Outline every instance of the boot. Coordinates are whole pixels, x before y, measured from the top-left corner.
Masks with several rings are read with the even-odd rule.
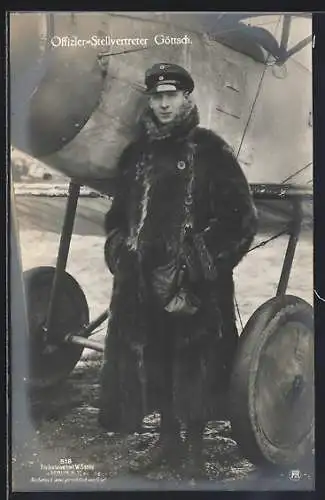
[[[185,463],[185,474],[188,478],[195,479],[202,479],[206,478],[205,463],[203,452],[203,434],[204,426],[200,424],[198,425],[190,425],[187,430],[186,440],[185,442],[187,455]]]
[[[173,467],[177,467],[184,453],[184,445],[180,435],[180,427],[179,422],[169,415],[162,415],[160,436],[157,442],[150,446],[142,453],[135,458],[131,460],[129,467],[132,472],[146,472],[164,463],[167,463]]]
[[[183,455],[183,443],[180,436],[162,434],[156,443],[152,445],[140,455],[132,459],[129,464],[129,468],[131,472],[140,473],[145,473],[163,464],[167,464],[174,468],[178,466]]]

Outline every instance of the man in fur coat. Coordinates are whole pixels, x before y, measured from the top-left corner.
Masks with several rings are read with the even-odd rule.
[[[144,415],[157,410],[161,414],[160,439],[130,464],[133,470],[145,470],[162,462],[176,460],[187,452],[187,463],[202,471],[202,436],[206,422],[222,415],[227,384],[238,336],[235,324],[233,270],[248,250],[256,232],[257,217],[247,181],[233,153],[224,140],[211,131],[200,127],[198,109],[191,99],[194,83],[190,74],[183,68],[174,64],[160,63],[147,70],[145,77],[148,96],[148,107],[141,118],[139,138],[125,149],[120,159],[116,194],[105,221],[106,234],[105,257],[108,267],[114,275],[114,281],[101,382],[101,403],[99,421],[107,430],[130,434],[140,429]],[[187,429],[185,443],[180,435],[181,424]]]

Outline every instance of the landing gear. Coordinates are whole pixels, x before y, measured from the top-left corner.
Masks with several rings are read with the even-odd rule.
[[[60,277],[60,292],[56,298],[57,312],[53,318],[51,329],[47,331],[46,326],[47,314],[55,272],[55,267],[37,267],[24,273],[25,286],[27,303],[29,331],[29,386],[34,387],[45,387],[53,385],[65,378],[72,371],[82,354],[83,346],[65,342],[66,335],[77,332],[89,323],[89,312],[87,303],[84,293],[74,278],[66,272]]]
[[[257,465],[271,465],[283,467],[291,467],[299,463],[312,449],[314,434],[314,372],[313,359],[314,339],[313,308],[307,303],[298,297],[286,295],[272,299],[261,306],[249,320],[241,336],[230,383],[230,417],[234,437],[248,459]]]

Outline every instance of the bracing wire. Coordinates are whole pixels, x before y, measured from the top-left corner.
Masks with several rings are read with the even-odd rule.
[[[241,140],[236,157],[238,159],[242,146],[250,124],[254,109],[261,91],[264,78],[268,67],[268,63],[270,59],[271,55],[269,53],[261,76],[257,90],[249,115],[248,119],[245,126]],[[239,307],[236,296],[236,293],[234,293],[234,297],[235,305],[239,319],[242,328],[243,330],[243,323]],[[276,31],[278,30],[281,18],[279,17],[277,22]],[[276,236],[271,238],[274,239],[279,236]],[[258,245],[262,246],[263,242]],[[263,243],[266,244],[267,242]]]

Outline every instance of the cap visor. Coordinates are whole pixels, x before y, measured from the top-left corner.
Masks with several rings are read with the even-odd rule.
[[[155,93],[177,91],[177,88],[175,84],[167,83],[159,83],[152,89],[151,89],[150,93]]]

